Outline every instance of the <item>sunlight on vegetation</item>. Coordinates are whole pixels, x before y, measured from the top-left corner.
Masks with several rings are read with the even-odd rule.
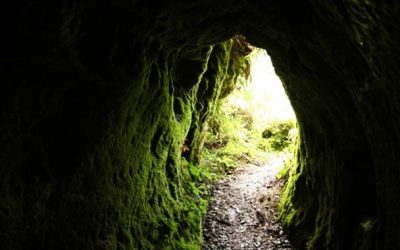
[[[293,152],[294,143],[297,132],[295,115],[281,83],[279,78],[275,74],[271,61],[265,50],[255,49],[248,57],[251,67],[249,80],[243,76],[238,79],[237,87],[229,96],[222,100],[214,116],[208,121],[203,153],[203,163],[219,174],[248,163],[272,166],[282,168],[285,160],[291,160]]]

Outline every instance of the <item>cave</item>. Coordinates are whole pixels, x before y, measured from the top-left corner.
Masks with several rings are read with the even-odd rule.
[[[400,4],[395,1],[321,1],[315,0],[253,1],[126,1],[39,1],[27,0],[20,2],[11,2],[2,9],[1,69],[0,176],[0,245],[2,249],[200,249],[202,240],[202,220],[204,205],[189,192],[187,186],[191,177],[188,167],[199,161],[203,127],[219,99],[230,93],[233,80],[241,71],[241,58],[249,52],[239,42],[244,38],[253,45],[265,49],[271,57],[276,72],[283,83],[298,120],[300,133],[296,163],[291,170],[283,194],[282,222],[296,249],[400,249],[400,155],[400,88],[397,83],[400,76]]]

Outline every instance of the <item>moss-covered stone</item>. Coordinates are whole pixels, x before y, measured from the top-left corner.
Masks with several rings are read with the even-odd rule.
[[[223,42],[241,33],[254,45],[268,50],[277,73],[283,81],[299,122],[301,134],[297,162],[284,193],[282,219],[299,249],[400,249],[399,177],[400,101],[398,82],[399,72],[399,4],[393,1],[322,1],[316,0],[294,1],[169,1],[161,3],[154,1],[26,1],[9,4],[0,18],[3,24],[0,68],[2,73],[0,125],[0,245],[5,249],[122,249],[197,248],[201,237],[201,202],[190,188],[191,176],[186,164],[192,164],[201,146],[202,124],[211,113],[220,94],[229,93],[232,70],[231,42]]]

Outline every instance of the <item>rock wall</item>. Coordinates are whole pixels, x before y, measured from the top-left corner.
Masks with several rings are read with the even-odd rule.
[[[395,180],[399,178],[396,152],[398,147],[397,122],[398,90],[395,78],[399,71],[396,60],[398,52],[393,44],[399,39],[395,28],[400,21],[395,17],[398,8],[397,4],[379,4],[354,1],[327,5],[313,0],[307,8],[309,18],[301,15],[302,22],[294,24],[296,31],[289,33],[290,41],[282,46],[274,44],[270,51],[277,73],[283,80],[299,121],[301,130],[298,166],[293,172],[284,197],[287,201],[282,212],[282,218],[289,228],[293,238],[300,248],[321,249],[397,249],[400,243],[397,238],[400,234],[397,195],[399,186]]]
[[[214,45],[169,47],[158,35],[161,21],[152,18],[159,15],[157,8],[149,8],[146,3],[131,5],[107,2],[67,3],[29,2],[12,8],[8,16],[13,24],[7,29],[9,35],[2,49],[1,131],[0,176],[1,189],[0,212],[0,245],[5,249],[197,249],[202,240],[201,221],[206,209],[206,202],[193,192],[190,185],[193,181],[188,166],[197,156],[192,148],[200,138],[202,124],[212,112],[224,85],[234,83],[226,79],[227,71],[235,71],[231,56],[232,40]]]
[[[267,49],[277,73],[282,79],[300,124],[300,137],[297,164],[292,170],[282,203],[282,219],[299,249],[400,249],[399,160],[398,151],[400,147],[399,90],[397,79],[399,75],[399,4],[394,1],[339,1],[331,2],[315,0],[293,1],[167,1],[160,3],[153,1],[26,1],[3,7],[0,67],[2,73],[0,131],[0,229],[0,244],[5,249],[109,249],[196,248],[201,240],[201,202],[195,199],[188,186],[191,178],[186,166],[196,160],[201,144],[201,128],[219,97],[228,87],[224,86],[236,71],[232,63],[231,42],[223,42],[238,34],[244,35],[253,45]]]

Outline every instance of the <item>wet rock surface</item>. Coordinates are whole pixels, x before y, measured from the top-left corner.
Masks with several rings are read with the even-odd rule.
[[[264,249],[268,250],[277,249],[294,249],[284,233],[280,224],[277,219],[277,206],[279,199],[279,193],[283,183],[275,178],[277,172],[277,168],[272,166],[274,163],[263,165],[248,165],[237,169],[230,173],[227,178],[216,184],[213,189],[213,198],[210,204],[208,213],[204,221],[204,233],[205,241],[204,250],[219,249]]]

